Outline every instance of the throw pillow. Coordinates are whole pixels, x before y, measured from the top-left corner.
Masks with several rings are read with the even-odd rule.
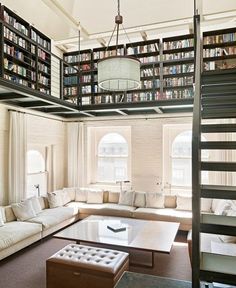
[[[76,188],[75,201],[80,202],[86,202],[87,200],[87,194],[88,188]]]
[[[6,220],[5,209],[2,207],[0,207],[0,213],[5,224]]]
[[[218,202],[216,206],[214,214],[217,215],[226,215],[227,211],[231,209],[231,202],[227,200],[222,200],[218,201]]]
[[[222,235],[218,235],[219,239],[220,238],[222,242],[229,243],[236,243],[236,236]]]
[[[192,198],[187,196],[183,196],[177,195],[177,205],[176,210],[182,210],[191,211],[192,209]]]
[[[134,200],[134,204],[132,204],[136,207],[142,207],[142,208],[146,207],[146,193],[144,192],[135,192]]]
[[[176,199],[177,199],[176,195],[164,195],[165,200],[164,201],[164,207],[167,208],[176,208]]]
[[[33,208],[31,201],[23,201],[25,202],[15,203],[11,204],[11,206],[16,217],[18,221],[24,221],[37,216]]]
[[[149,208],[164,208],[164,195],[160,193],[146,193],[146,207]]]
[[[58,207],[63,206],[62,198],[61,195],[61,191],[63,190],[57,190],[59,191],[55,191],[47,194],[48,196],[49,207],[51,208],[55,208]]]
[[[71,199],[68,191],[62,190],[61,192],[62,204],[65,205],[70,202],[71,202]]]
[[[118,203],[119,202],[119,198],[120,194],[119,192],[113,192],[109,191],[108,198],[108,202],[111,203]]]
[[[235,217],[236,215],[236,210],[234,210],[230,209],[232,210],[227,210],[226,213],[227,216],[231,216]]]
[[[90,204],[99,204],[103,203],[103,191],[95,191],[89,190],[87,193],[87,203]]]
[[[118,204],[122,205],[133,206],[134,200],[134,192],[130,191],[129,192],[127,191],[121,191],[120,193],[119,200]]]
[[[40,212],[42,211],[42,209],[38,198],[36,197],[31,197],[33,198],[29,198],[24,201],[30,201],[32,205],[34,211],[36,215]]]

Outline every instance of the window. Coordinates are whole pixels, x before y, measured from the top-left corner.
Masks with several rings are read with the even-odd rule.
[[[42,195],[46,194],[47,190],[47,174],[45,170],[45,160],[43,156],[39,151],[35,150],[29,150],[27,153],[27,198],[29,197]]]
[[[98,145],[97,166],[97,182],[113,182],[123,180],[128,180],[128,144],[125,138],[121,135],[117,133],[108,133],[102,137]]]

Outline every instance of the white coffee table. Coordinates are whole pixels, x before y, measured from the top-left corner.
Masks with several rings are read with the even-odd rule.
[[[78,243],[83,242],[97,244],[101,244],[105,246],[111,246],[124,247],[137,250],[148,251],[152,253],[152,262],[150,267],[153,267],[154,263],[154,252],[166,253],[170,253],[171,249],[179,227],[179,223],[159,221],[153,221],[136,219],[119,217],[102,216],[92,215],[68,227],[53,236],[57,238],[76,241]],[[118,232],[114,232],[107,228],[108,225],[114,227],[117,225],[123,225],[127,227],[125,231]]]

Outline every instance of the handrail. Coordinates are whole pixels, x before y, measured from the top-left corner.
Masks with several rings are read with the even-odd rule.
[[[200,288],[200,195],[201,173],[200,169],[201,157],[200,143],[201,137],[201,96],[201,83],[202,61],[202,50],[201,48],[202,42],[200,30],[200,15],[194,15],[194,30],[195,70],[194,80],[195,82],[194,105],[193,110],[192,139],[192,210],[193,214],[192,221],[192,288]]]

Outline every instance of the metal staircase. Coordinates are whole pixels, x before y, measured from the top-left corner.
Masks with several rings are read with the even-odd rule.
[[[221,199],[236,200],[236,186],[226,185],[202,184],[201,175],[203,171],[218,172],[234,172],[236,178],[236,163],[230,159],[222,161],[203,161],[201,158],[202,150],[219,150],[223,153],[228,150],[236,150],[236,141],[202,141],[202,134],[207,135],[214,133],[217,139],[224,133],[236,133],[236,122],[232,123],[236,117],[236,70],[233,69],[229,70],[202,72],[202,43],[200,29],[200,15],[194,16],[195,34],[195,90],[193,120],[192,161],[193,217],[192,246],[193,244],[192,255],[192,288],[198,288],[202,286],[204,281],[211,283],[215,282],[232,285],[236,285],[236,256],[232,256],[213,253],[210,251],[201,251],[201,233],[215,234],[236,236],[236,217],[201,213],[201,198]],[[205,284],[210,288],[213,284]],[[218,287],[216,283],[214,287]]]

